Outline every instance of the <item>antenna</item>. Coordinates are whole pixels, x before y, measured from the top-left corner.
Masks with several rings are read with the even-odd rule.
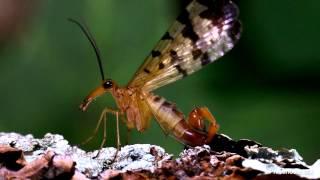
[[[91,34],[89,30],[86,26],[75,20],[71,18],[68,18],[69,21],[76,24],[77,25],[78,25],[89,41],[93,48],[95,52],[97,58],[98,64],[100,71],[102,79],[103,82],[105,80],[104,73],[102,65],[101,57],[99,48],[98,47],[96,44],[95,40]]]

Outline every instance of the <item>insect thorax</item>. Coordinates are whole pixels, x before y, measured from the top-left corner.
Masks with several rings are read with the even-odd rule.
[[[130,129],[137,128],[138,131],[143,131],[147,128],[148,128],[151,117],[151,113],[150,109],[145,100],[143,93],[139,89],[131,88],[125,87],[127,88],[119,88],[115,90],[112,94],[114,97],[118,107],[122,113],[126,114],[126,123],[128,128]]]

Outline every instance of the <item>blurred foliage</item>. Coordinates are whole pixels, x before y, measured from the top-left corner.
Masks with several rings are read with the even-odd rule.
[[[150,0],[146,1],[134,0],[124,2],[113,0],[104,1],[98,0],[46,1],[26,0],[26,4],[15,4],[24,7],[25,12],[19,9],[15,13],[6,15],[4,10],[0,15],[0,33],[1,40],[0,59],[0,77],[2,100],[0,111],[1,116],[0,131],[13,131],[26,134],[31,133],[39,137],[49,132],[62,134],[74,144],[77,144],[89,136],[95,126],[101,111],[105,106],[116,107],[110,95],[100,98],[90,107],[88,112],[83,113],[78,110],[78,105],[91,89],[101,83],[93,49],[77,27],[66,20],[69,16],[86,23],[95,37],[103,55],[105,69],[107,76],[113,78],[120,84],[125,85],[150,51],[179,13],[184,3],[183,0]],[[320,25],[318,9],[320,1],[314,0],[301,1],[297,0],[267,1],[259,0],[239,1],[243,30],[242,38],[233,50],[220,60],[189,77],[169,85],[155,92],[174,102],[186,115],[196,106],[209,106],[221,126],[220,133],[224,133],[236,139],[249,138],[275,148],[296,148],[309,163],[320,157],[319,147],[320,103],[320,74],[319,31]],[[153,121],[151,128],[141,134],[134,130],[130,136],[130,143],[150,143],[165,146],[170,153],[178,153],[183,146],[172,138],[165,136],[159,126]],[[115,146],[115,118],[110,116],[108,120],[108,145]],[[84,148],[92,149],[99,147],[102,132],[99,137]],[[122,123],[122,144],[126,142],[126,128]],[[5,9],[7,0],[0,1],[0,9]],[[3,23],[2,19],[10,20],[14,26]]]

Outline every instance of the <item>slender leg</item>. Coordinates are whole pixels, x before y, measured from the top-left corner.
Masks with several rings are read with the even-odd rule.
[[[94,130],[90,136],[84,141],[80,144],[83,145],[84,145],[91,141],[95,136],[96,136],[101,124],[101,122],[106,120],[106,112],[104,109],[101,114],[97,124]]]
[[[120,139],[119,124],[119,112],[116,112],[116,126],[117,140],[117,149],[113,159],[111,162],[111,163],[115,162],[116,159],[120,148],[121,142],[120,144]]]
[[[119,124],[119,113],[117,110],[116,115],[116,127],[117,141],[117,149],[118,151],[121,145],[120,139]]]
[[[106,120],[106,115],[104,116],[103,125],[103,141],[101,142],[100,149],[102,149],[105,144],[107,136],[106,129],[107,131],[106,126],[106,122],[107,118]]]
[[[205,141],[206,141],[206,143],[212,142],[211,141],[217,132],[219,128],[219,126],[216,122],[215,118],[214,117],[211,113],[207,107],[202,107],[198,108],[195,108],[189,115],[188,123],[194,128],[198,130],[204,130],[204,124],[203,120],[205,119],[209,121],[210,123],[207,131],[208,131],[207,137]]]
[[[104,113],[103,120],[103,132],[104,130],[103,135],[103,139],[101,143],[100,148],[98,152],[94,158],[97,158],[100,154],[101,150],[103,147],[106,141],[106,119],[107,121],[106,117],[106,113]]]
[[[106,127],[107,113],[109,113],[118,116],[119,112],[120,111],[109,108],[105,108],[102,112],[100,116],[99,120],[91,136],[88,137],[85,141],[80,144],[82,145],[88,143],[90,141],[96,136],[99,129],[101,125],[101,124],[103,120],[104,131],[103,140],[100,146],[101,149],[105,143],[107,135],[106,132]],[[117,125],[117,136],[119,136],[119,125]],[[119,142],[117,145],[120,144]],[[119,137],[116,138],[119,139]],[[118,117],[117,119],[118,122]]]

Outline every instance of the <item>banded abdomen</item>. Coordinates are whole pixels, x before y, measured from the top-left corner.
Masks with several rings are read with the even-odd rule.
[[[166,134],[170,134],[183,143],[187,145],[193,146],[202,145],[204,144],[207,137],[205,132],[201,132],[194,129],[189,125],[188,121],[185,120],[183,113],[178,110],[174,104],[168,101],[164,98],[150,93],[148,94],[146,99],[151,111],[158,123],[165,132]]]

